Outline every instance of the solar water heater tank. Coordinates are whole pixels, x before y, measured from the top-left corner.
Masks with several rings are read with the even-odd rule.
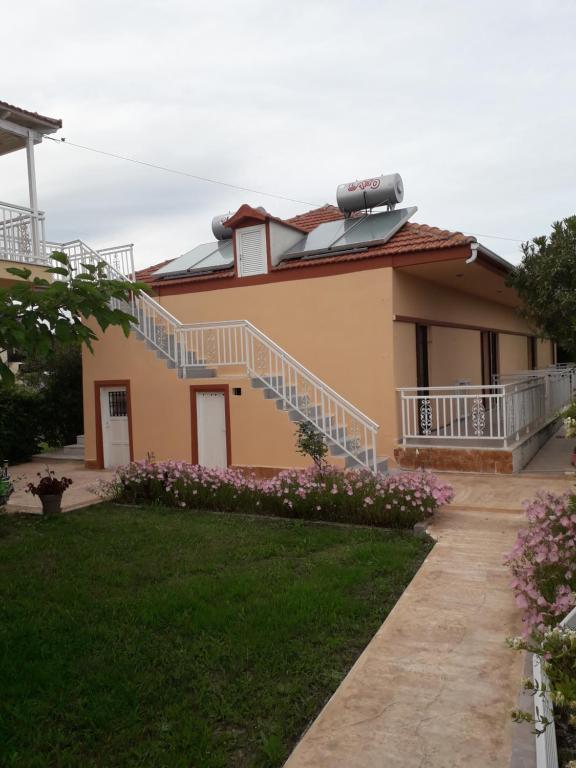
[[[360,210],[364,210],[386,205],[392,208],[398,203],[402,202],[404,195],[404,186],[400,174],[395,173],[357,181],[341,184],[337,188],[337,204],[341,211],[347,215]]]
[[[218,240],[224,240],[232,238],[233,233],[232,229],[225,227],[224,224],[232,215],[232,213],[218,215],[213,217],[212,222],[212,230],[214,237]]]

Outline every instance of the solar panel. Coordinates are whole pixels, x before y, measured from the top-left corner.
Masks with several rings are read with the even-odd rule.
[[[384,244],[412,217],[417,210],[416,206],[400,209],[324,223],[320,225],[290,248],[282,257],[284,259],[305,257],[346,250],[364,245]]]
[[[178,273],[221,269],[233,265],[233,249],[231,240],[221,240],[199,245],[161,268],[154,273],[155,276],[161,276]]]

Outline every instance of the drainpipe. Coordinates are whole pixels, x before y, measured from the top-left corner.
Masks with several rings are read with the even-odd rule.
[[[471,252],[471,256],[467,259],[466,260],[465,264],[470,264],[476,261],[478,253],[479,242],[473,242],[470,244]]]

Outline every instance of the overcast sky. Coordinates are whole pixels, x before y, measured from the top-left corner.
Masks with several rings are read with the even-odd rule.
[[[480,241],[510,260],[518,260],[519,242],[487,238],[486,234],[525,240],[548,231],[551,222],[576,212],[576,2],[511,0],[409,2],[377,0],[198,2],[194,0],[98,0],[35,0],[3,5],[0,99],[63,120],[61,135],[79,144],[304,201],[296,203],[228,189],[47,141],[36,149],[40,207],[47,211],[47,235],[56,241],[80,237],[96,247],[135,242],[138,267],[177,255],[211,238],[210,218],[247,202],[286,218],[335,199],[336,184],[383,173],[400,172],[406,187],[405,203],[419,206],[415,221],[481,235]],[[25,155],[21,152],[0,158],[0,199],[27,204]]]

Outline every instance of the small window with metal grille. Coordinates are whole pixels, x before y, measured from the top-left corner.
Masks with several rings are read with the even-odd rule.
[[[125,390],[121,390],[117,391],[111,391],[108,393],[109,401],[109,411],[111,417],[120,417],[127,416],[127,398]]]
[[[232,391],[234,396],[241,396],[242,392],[242,389],[239,387],[234,387]]]

